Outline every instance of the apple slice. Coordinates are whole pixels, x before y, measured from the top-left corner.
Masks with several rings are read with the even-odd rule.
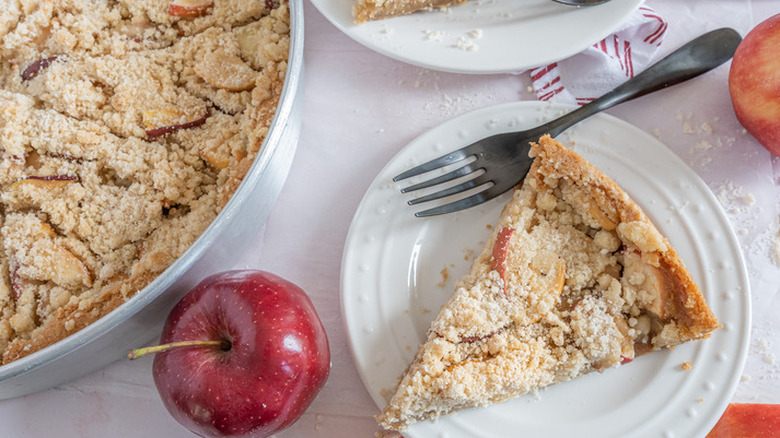
[[[207,14],[213,6],[213,0],[174,0],[169,4],[168,11],[168,15],[185,18],[196,18]]]
[[[507,266],[506,261],[508,252],[510,248],[510,240],[516,229],[509,227],[504,227],[499,232],[492,250],[491,269],[497,271],[500,277],[504,282],[505,280]]]
[[[228,154],[222,153],[212,149],[213,150],[207,150],[202,152],[202,158],[211,166],[215,169],[220,170],[227,168],[230,162],[230,158]]]
[[[259,26],[263,22],[256,22],[235,30],[234,31],[242,57],[248,61],[254,68],[261,68],[263,64],[257,60],[265,58],[262,54],[263,50],[263,45],[261,44],[264,39],[262,33],[263,29]]]
[[[561,295],[565,282],[565,271],[566,266],[565,261],[554,252],[549,250],[541,250],[531,259],[530,266],[532,270],[536,273],[543,284],[543,288],[551,292],[556,295]]]
[[[539,279],[542,283],[541,287],[549,291],[554,294],[560,295],[563,290],[565,282],[565,261],[552,251],[546,250],[541,250],[530,260],[530,268],[537,274]],[[506,282],[507,264],[507,259],[511,250],[510,243],[516,229],[509,227],[504,227],[499,232],[492,250],[491,265],[491,269],[497,272],[502,281]],[[504,284],[504,293],[506,297],[506,288]]]
[[[270,61],[280,62],[286,59],[289,48],[289,38],[280,38],[277,32],[279,24],[274,24],[264,20],[260,20],[238,28],[233,30],[240,52],[242,59],[246,60],[249,65],[256,70],[262,70],[266,65]]]
[[[199,116],[194,116],[176,109],[151,109],[143,112],[142,116],[147,138],[155,138],[182,129],[187,129],[196,127],[204,124],[209,115]]]
[[[142,42],[146,31],[154,28],[154,26],[143,14],[138,16],[134,16],[131,21],[123,23],[119,29],[125,35],[136,42]]]
[[[45,273],[45,278],[61,286],[70,287],[75,287],[83,285],[92,286],[92,277],[90,271],[82,261],[68,249],[58,244],[53,239],[58,235],[49,223],[44,222],[40,222],[39,232],[33,236],[37,239],[47,239],[50,243],[50,249],[44,252],[45,256],[36,258],[34,263],[39,271]]]
[[[66,287],[91,286],[93,282],[91,273],[85,264],[74,254],[68,249],[49,240],[46,251],[39,257],[35,258],[33,265],[40,276],[35,280],[49,280],[61,286]],[[26,279],[19,274],[20,264],[13,262],[11,272],[11,282],[14,299],[19,300]],[[45,236],[49,236],[55,233],[48,224],[42,224],[41,231]]]
[[[630,284],[633,278],[639,278],[642,280],[640,284],[631,284],[637,289],[638,293],[637,299],[639,300],[645,310],[650,311],[661,319],[664,319],[666,315],[666,307],[671,298],[670,290],[672,286],[661,269],[646,262],[643,257],[642,253],[635,251],[625,251],[623,256],[624,260],[624,276],[629,279]]]
[[[41,222],[40,225],[40,230],[42,234],[48,237],[55,237],[56,233],[53,228],[49,224],[45,222]]]
[[[261,44],[260,28],[258,30],[255,26],[247,25],[234,31],[240,49],[242,54],[249,56],[259,51]],[[262,23],[256,22],[257,26]]]
[[[15,265],[12,270],[11,276],[11,286],[13,294],[14,301],[18,301],[22,293],[23,289],[23,282],[21,277],[18,273],[19,266]]]
[[[648,309],[657,315],[659,318],[664,319],[666,316],[666,307],[671,297],[667,280],[662,270],[656,267],[651,267],[649,278],[646,280],[647,290],[653,295],[653,299]]]
[[[58,56],[53,56],[51,57],[39,59],[30,64],[21,74],[22,81],[27,81],[33,79],[40,71],[45,69],[58,59]]]
[[[88,286],[92,286],[92,279],[89,270],[81,260],[66,248],[56,245],[53,250],[50,276],[50,280],[59,285],[64,286],[78,286],[83,285]]]
[[[58,189],[63,187],[70,183],[78,181],[78,177],[67,175],[53,175],[49,176],[30,176],[14,180],[11,184],[12,189],[24,186],[30,186],[42,189],[51,190]]]
[[[458,362],[451,364],[446,368],[445,367],[444,373],[451,373],[455,371],[457,369],[463,366],[469,365],[471,364],[478,365],[485,362],[483,362],[475,359],[467,359],[460,362]]]
[[[593,202],[592,202],[589,207],[588,211],[596,220],[602,228],[608,231],[612,231],[617,228],[618,224],[613,220]]]
[[[197,61],[194,67],[196,74],[208,83],[214,87],[231,91],[244,91],[253,88],[257,74],[257,72],[248,65],[237,55],[228,53],[221,49],[217,49],[204,55],[201,59]]]

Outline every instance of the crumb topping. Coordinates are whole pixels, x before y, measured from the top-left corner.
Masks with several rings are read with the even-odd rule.
[[[0,348],[4,364],[49,345],[98,319],[133,295],[182,254],[214,219],[240,183],[261,146],[274,115],[286,71],[289,46],[289,10],[286,3],[233,0],[207,2],[140,0],[99,0],[88,2],[73,0],[0,0],[0,201],[3,211],[0,226]]]

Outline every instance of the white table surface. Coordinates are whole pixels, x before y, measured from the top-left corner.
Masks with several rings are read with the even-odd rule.
[[[295,160],[282,194],[254,248],[236,267],[267,269],[296,283],[309,293],[329,334],[333,365],[329,380],[306,414],[278,437],[371,437],[377,429],[372,416],[379,411],[365,390],[353,364],[340,311],[339,276],[344,242],[354,211],[375,175],[397,151],[418,135],[461,113],[498,103],[532,99],[528,74],[475,76],[443,73],[404,64],[373,52],[336,30],[309,2],[305,4],[305,86],[304,125]],[[778,225],[780,198],[780,160],[766,152],[735,120],[727,89],[728,66],[724,66],[698,79],[614,108],[610,113],[656,135],[701,176],[721,202],[740,241],[750,276],[754,314],[749,358],[732,402],[780,403],[780,271]],[[152,380],[150,357],[134,361],[120,361],[90,375],[52,389],[0,402],[0,435],[11,437],[188,437],[193,435],[174,421],[162,405]],[[726,25],[744,34],[763,19],[780,12],[778,0],[646,0],[670,22],[659,57],[705,31]],[[700,129],[708,123],[714,130]]]

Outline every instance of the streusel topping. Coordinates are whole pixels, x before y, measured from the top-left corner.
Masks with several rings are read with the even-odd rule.
[[[289,46],[289,9],[286,3],[233,0],[95,0],[0,0],[0,201],[3,211],[0,227],[0,346],[4,364],[44,347],[88,325],[132,296],[181,255],[210,224],[240,183],[261,146],[274,115],[285,76]]]

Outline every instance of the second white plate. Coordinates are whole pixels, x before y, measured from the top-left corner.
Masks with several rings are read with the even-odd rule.
[[[748,350],[750,319],[749,283],[738,242],[719,203],[698,176],[657,139],[618,119],[601,114],[577,126],[559,138],[617,181],[640,205],[671,242],[703,290],[712,309],[723,325],[711,338],[642,357],[631,364],[553,386],[538,393],[486,408],[467,410],[433,421],[420,422],[407,432],[410,437],[487,438],[514,437],[520,429],[524,436],[567,437],[576,436],[621,437],[704,437],[725,409],[739,380]],[[454,280],[463,274],[489,235],[490,230],[509,194],[467,211],[426,219],[416,219],[391,178],[407,168],[489,135],[536,124],[572,108],[536,102],[520,102],[487,108],[461,116],[420,136],[394,157],[375,179],[356,212],[346,242],[342,265],[342,309],[355,361],[364,383],[380,409],[426,334],[431,320],[453,291]],[[691,361],[692,369],[685,371],[680,366]]]
[[[412,64],[436,70],[464,73],[495,73],[518,72],[569,57],[599,41],[618,28],[636,9],[642,0],[615,0],[596,6],[578,8],[555,3],[549,0],[476,0],[444,10],[422,11],[411,15],[355,25],[352,14],[352,6],[356,0],[312,0],[312,2],[331,23],[356,41],[382,54]]]

